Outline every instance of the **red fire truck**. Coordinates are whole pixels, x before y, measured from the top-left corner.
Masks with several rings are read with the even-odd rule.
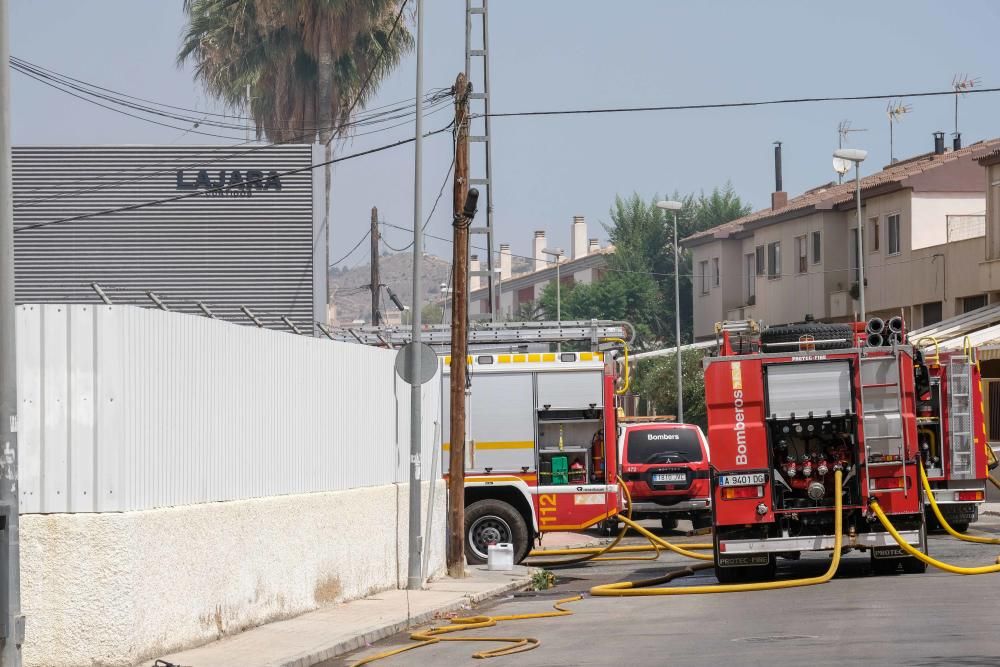
[[[467,430],[465,484],[466,559],[471,563],[485,563],[490,543],[513,543],[515,563],[525,558],[536,536],[551,531],[580,530],[603,521],[620,510],[616,454],[617,417],[615,395],[619,367],[612,352],[549,352],[504,354],[473,354],[468,357],[470,382],[466,407]],[[448,386],[450,357],[443,357],[442,382]],[[442,424],[449,424],[448,401],[444,402]],[[443,441],[445,452],[451,443]]]
[[[868,510],[868,499],[876,499],[908,542],[925,550],[926,528],[918,467],[922,460],[943,462],[943,469],[927,470],[955,498],[968,489],[961,475],[985,479],[981,404],[975,399],[975,366],[959,358],[938,358],[928,365],[906,340],[901,319],[874,322],[783,326],[759,331],[753,322],[727,322],[719,325],[719,355],[705,360],[706,403],[712,452],[716,574],[721,582],[774,578],[777,557],[798,558],[802,552],[832,549],[834,542],[834,497],[839,493],[843,503],[844,548],[870,551],[874,571],[924,572],[925,564],[904,554]],[[842,488],[834,488],[834,471],[842,470]],[[872,336],[874,329],[884,330],[885,335]]]

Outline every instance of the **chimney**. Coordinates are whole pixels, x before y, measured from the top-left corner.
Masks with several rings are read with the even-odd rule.
[[[953,150],[957,151],[962,148],[961,137],[961,133],[955,132],[957,133],[953,133]]]
[[[474,291],[480,289],[481,285],[481,276],[475,274],[475,272],[480,271],[480,264],[478,256],[474,254],[470,256],[469,263],[469,290]]]
[[[600,248],[599,241],[597,238],[590,238],[589,241],[588,250],[588,254],[592,254],[598,252]]]
[[[576,259],[587,255],[587,228],[583,215],[578,215],[573,217],[573,221],[571,229],[571,258]]]
[[[546,246],[546,234],[544,230],[538,230],[534,232],[533,247],[533,256],[535,260],[534,268],[535,272],[546,268],[547,264],[547,257],[542,251]]]
[[[933,133],[934,139],[934,152],[937,156],[943,154],[945,150],[944,145],[944,132],[938,131]]]
[[[505,281],[511,278],[512,272],[512,257],[510,253],[510,244],[502,243],[500,246],[500,279]]]
[[[781,142],[776,140],[774,151],[775,183],[775,190],[772,194],[771,200],[772,202],[771,210],[777,210],[787,206],[788,197],[787,193],[783,191],[782,174],[782,165]]]

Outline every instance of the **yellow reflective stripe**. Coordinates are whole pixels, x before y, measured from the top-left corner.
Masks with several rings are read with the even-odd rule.
[[[518,363],[522,363],[526,361],[526,355],[522,354],[515,354],[517,355],[513,355],[513,358],[514,362]]]
[[[528,357],[528,361],[531,362],[540,362],[541,360],[541,355],[536,353],[527,355]]]
[[[593,353],[587,352],[582,352],[578,354],[578,361],[592,361],[594,356]]]
[[[511,359],[511,355],[498,355],[497,360],[498,363],[510,363]]]
[[[557,356],[553,353],[544,353],[542,356],[542,361],[549,362],[554,362]]]
[[[475,450],[505,450],[530,449],[534,449],[534,441],[475,441]],[[444,450],[450,450],[450,442],[446,442],[441,445]]]

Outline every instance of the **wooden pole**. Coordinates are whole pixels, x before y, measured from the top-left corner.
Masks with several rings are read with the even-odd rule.
[[[471,88],[464,73],[459,73],[455,85],[455,122],[456,132],[453,199],[453,277],[450,385],[450,425],[448,533],[447,566],[449,577],[460,578],[465,576],[464,541],[465,537],[464,490],[466,419],[465,411],[467,359],[469,221],[464,217],[463,210],[468,191],[468,138],[469,134],[468,97]]]
[[[371,292],[371,302],[372,314],[371,321],[372,325],[377,326],[381,323],[380,314],[380,296],[379,253],[379,243],[380,239],[379,234],[377,207],[372,207],[371,212],[371,230],[370,234],[371,244],[371,259],[370,263],[371,271],[371,280],[370,284]]]

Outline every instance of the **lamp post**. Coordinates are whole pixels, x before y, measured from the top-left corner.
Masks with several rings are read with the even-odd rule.
[[[858,286],[860,317],[861,321],[866,321],[865,292],[865,287],[863,243],[864,233],[861,209],[860,163],[866,159],[867,151],[859,149],[841,149],[834,151],[833,156],[833,169],[843,176],[850,168],[852,162],[856,173],[856,204],[857,226],[857,242],[856,246],[858,270]]]
[[[541,252],[546,255],[554,257],[556,262],[556,278],[557,300],[557,324],[561,325],[561,293],[560,264],[565,252],[559,248],[543,248]],[[561,343],[557,343],[557,351],[561,353]]]
[[[683,209],[683,204],[677,201],[669,200],[657,201],[657,207],[665,211],[673,211],[673,237],[675,268],[675,321],[677,376],[677,423],[683,422],[683,402],[682,391],[683,385],[680,316],[679,283],[679,243],[677,221],[677,211]]]

